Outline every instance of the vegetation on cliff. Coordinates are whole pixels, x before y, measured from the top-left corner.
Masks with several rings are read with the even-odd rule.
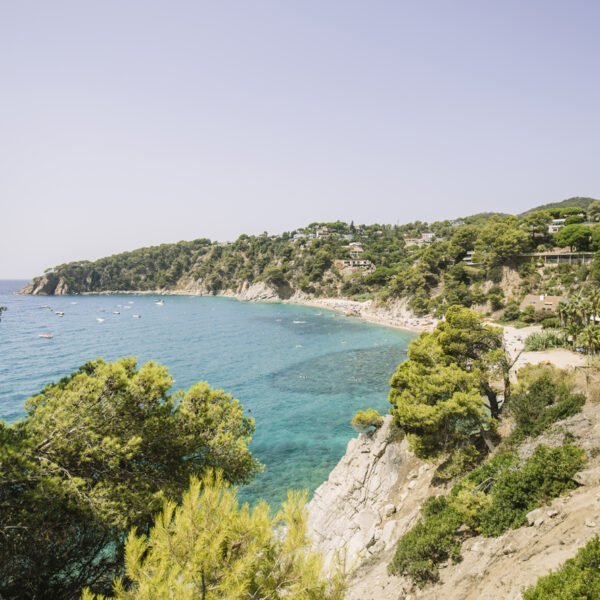
[[[526,590],[523,595],[523,600],[594,600],[600,597],[600,538],[597,536],[581,549],[574,558],[567,561],[559,570],[539,579],[536,585]]]
[[[558,448],[549,448],[539,444],[529,458],[522,458],[517,451],[518,445],[528,438],[540,435],[554,423],[579,412],[585,402],[585,395],[575,392],[573,377],[551,366],[527,366],[519,371],[517,384],[510,394],[509,366],[501,346],[501,335],[493,328],[482,324],[478,317],[466,309],[454,306],[433,333],[423,335],[411,344],[408,360],[400,365],[391,382],[390,401],[393,405],[392,412],[400,428],[406,432],[415,451],[425,459],[443,454],[446,460],[437,469],[437,479],[448,480],[463,475],[447,496],[430,498],[423,507],[421,520],[400,539],[394,558],[389,568],[391,573],[407,576],[420,586],[437,581],[439,567],[443,562],[460,560],[460,550],[463,539],[475,535],[496,536],[524,524],[528,512],[576,486],[573,476],[584,465],[584,454],[580,449],[568,443]],[[496,430],[501,413],[507,413],[515,422],[513,431],[487,461],[480,463],[498,440],[488,435]],[[503,403],[497,402],[494,411],[487,395],[493,387],[503,387]]]

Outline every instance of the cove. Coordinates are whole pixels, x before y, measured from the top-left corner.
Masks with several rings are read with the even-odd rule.
[[[260,498],[276,504],[284,500],[287,488],[307,489],[311,494],[343,456],[348,439],[356,435],[348,423],[357,409],[371,406],[387,413],[389,380],[399,362],[405,359],[406,347],[415,334],[367,323],[320,309],[293,305],[249,303],[218,297],[166,296],[163,306],[156,303],[158,296],[115,295],[38,297],[14,295],[25,283],[1,281],[0,303],[9,307],[0,324],[0,418],[10,422],[24,415],[24,400],[47,384],[68,374],[90,359],[101,357],[110,361],[125,356],[136,356],[140,363],[152,359],[167,366],[176,381],[174,388],[187,388],[198,380],[231,392],[257,422],[251,448],[266,470],[240,492],[241,499],[254,502]],[[52,339],[39,338],[39,333],[53,333]]]

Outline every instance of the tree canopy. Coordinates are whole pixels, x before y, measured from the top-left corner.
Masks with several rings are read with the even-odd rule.
[[[470,310],[456,306],[448,310],[445,321],[441,322],[432,333],[424,333],[410,344],[407,361],[400,364],[392,379],[389,399],[393,406],[391,411],[400,427],[409,433],[413,449],[421,456],[431,456],[464,446],[474,439],[485,437],[494,427],[494,419],[499,416],[498,387],[508,386],[508,363],[502,345],[501,330],[483,324],[480,317]]]
[[[310,550],[307,534],[307,517],[304,507],[306,495],[290,492],[279,513],[271,518],[268,506],[263,502],[250,510],[248,505],[238,506],[234,489],[227,484],[219,473],[208,472],[201,480],[194,478],[181,503],[167,502],[161,514],[157,516],[148,536],[140,535],[134,530],[129,534],[125,549],[126,576],[128,581],[116,581],[113,598],[139,600],[161,598],[215,600],[225,598],[232,600],[250,600],[254,598],[268,598],[286,600],[339,600],[343,598],[344,580],[339,571],[327,578],[322,575],[321,557]],[[85,592],[83,600],[101,600],[98,596]]]
[[[166,498],[179,498],[192,475],[200,474],[207,468],[220,468],[226,480],[236,483],[248,482],[262,467],[247,448],[255,425],[244,414],[239,402],[223,391],[211,389],[206,383],[198,383],[185,392],[169,393],[173,381],[166,368],[150,361],[138,369],[134,358],[125,358],[111,364],[98,359],[86,364],[72,375],[45,387],[42,392],[26,401],[27,416],[13,425],[0,423],[0,533],[4,536],[0,548],[0,596],[13,597],[16,590],[22,589],[22,597],[72,598],[87,583],[105,587],[118,572],[122,543],[126,530],[133,526],[145,529]]]

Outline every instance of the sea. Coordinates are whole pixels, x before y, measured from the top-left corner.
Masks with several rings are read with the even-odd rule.
[[[318,308],[276,303],[249,303],[221,297],[167,296],[161,306],[156,295],[23,296],[16,293],[27,281],[0,281],[0,305],[8,306],[0,323],[0,418],[10,423],[24,416],[24,401],[47,385],[70,373],[87,361],[99,357],[110,361],[126,356],[136,356],[140,364],[151,359],[166,365],[175,379],[174,389],[186,389],[199,380],[232,393],[257,424],[251,446],[253,454],[265,465],[265,471],[238,492],[242,500],[252,503],[264,498],[275,508],[286,496],[287,489],[305,489],[311,494],[323,482],[344,453],[349,440],[356,435],[349,422],[358,408],[374,407],[384,414],[388,411],[389,380],[397,365],[406,358],[406,347],[415,334],[375,325]],[[43,333],[53,334],[51,338],[38,337]]]

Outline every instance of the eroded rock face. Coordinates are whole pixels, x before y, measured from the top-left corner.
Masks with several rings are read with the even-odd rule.
[[[20,292],[24,294],[41,295],[64,295],[69,294],[69,289],[67,284],[63,278],[55,273],[48,273],[40,277],[36,278]]]
[[[383,425],[372,437],[363,435],[350,441],[345,455],[331,473],[329,479],[317,489],[309,505],[309,531],[317,549],[323,553],[327,568],[338,555],[350,571],[366,558],[390,547],[395,543],[399,535],[417,516],[420,503],[429,490],[431,470],[410,452],[406,441],[401,439],[389,415]]]
[[[279,301],[280,299],[277,290],[264,282],[258,282],[250,285],[247,283],[240,289],[237,295],[237,299],[244,301]]]

